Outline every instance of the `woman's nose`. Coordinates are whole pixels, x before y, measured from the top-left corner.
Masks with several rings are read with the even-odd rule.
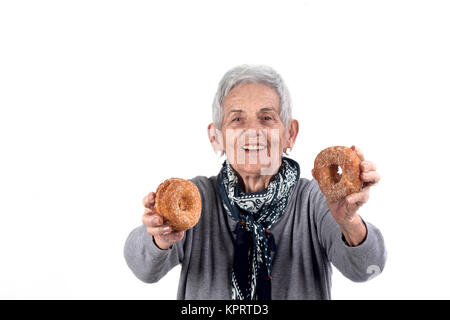
[[[253,130],[257,132],[263,129],[264,128],[259,119],[249,119],[245,125],[245,129],[248,130]]]
[[[256,143],[265,144],[266,140],[266,135],[262,128],[258,127],[253,127],[249,126],[249,127],[245,129],[243,135],[247,143]]]

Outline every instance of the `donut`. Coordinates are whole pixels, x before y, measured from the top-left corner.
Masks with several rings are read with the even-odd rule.
[[[174,230],[180,231],[189,229],[196,225],[201,215],[201,197],[198,189],[195,184],[188,180],[177,178],[171,178],[162,182],[158,187],[156,191],[155,204],[155,209],[168,223]]]
[[[361,190],[363,183],[360,179],[360,159],[353,149],[341,146],[334,146],[322,150],[317,156],[314,163],[313,177],[317,180],[320,189],[327,199],[334,200],[338,200],[343,198],[350,194]],[[337,173],[340,166],[342,173]]]

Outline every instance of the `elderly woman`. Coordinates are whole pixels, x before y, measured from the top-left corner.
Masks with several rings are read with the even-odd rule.
[[[241,299],[245,300],[290,299],[330,299],[332,264],[351,280],[360,282],[368,280],[383,269],[386,257],[384,242],[381,233],[377,228],[360,217],[357,210],[368,200],[370,186],[378,182],[379,176],[372,162],[365,160],[361,151],[352,146],[361,159],[361,178],[366,184],[362,190],[338,201],[328,201],[321,192],[316,181],[300,177],[299,163],[286,156],[287,150],[293,148],[299,129],[298,120],[292,119],[289,92],[281,77],[270,67],[258,65],[241,65],[227,72],[220,82],[213,104],[213,122],[208,127],[209,139],[215,151],[227,156],[217,176],[198,176],[190,180],[198,187],[202,200],[202,214],[197,226],[184,232],[173,230],[165,224],[154,208],[155,192],[150,192],[144,199],[145,212],[142,219],[143,225],[133,230],[126,241],[124,253],[128,266],[140,280],[150,283],[158,281],[174,266],[182,264],[177,299]]]

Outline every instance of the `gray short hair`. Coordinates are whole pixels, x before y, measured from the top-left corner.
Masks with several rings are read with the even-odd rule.
[[[288,89],[280,75],[271,67],[263,65],[252,65],[244,64],[235,67],[225,73],[219,84],[213,103],[213,124],[220,130],[222,126],[223,116],[223,107],[222,103],[225,98],[231,89],[240,84],[252,82],[261,83],[269,86],[276,90],[280,99],[280,117],[286,128],[287,128],[292,117],[291,100]]]

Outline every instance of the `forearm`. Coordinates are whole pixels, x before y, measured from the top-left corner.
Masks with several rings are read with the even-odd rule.
[[[158,281],[161,278],[172,268],[179,263],[179,255],[176,248],[166,250],[162,250],[156,246],[151,235],[147,234],[144,226],[141,226],[132,231],[126,241],[124,251],[124,256],[129,267],[138,278],[143,281],[149,283]]]
[[[375,227],[369,223],[362,221],[366,235],[357,245],[353,245],[349,242],[355,241],[355,238],[347,240],[349,238],[356,237],[354,234],[361,236],[356,230],[346,231],[348,238],[346,238],[347,245],[338,240],[336,236],[333,238],[336,240],[335,245],[331,259],[333,263],[345,276],[353,281],[361,282],[366,281],[374,277],[374,273],[379,274],[384,268],[386,257],[386,252],[383,238],[380,231]],[[337,227],[337,231],[343,234],[342,230]]]
[[[353,219],[348,220],[344,223],[340,223],[339,226],[346,241],[349,246],[357,246],[365,240],[367,236],[367,230],[366,226],[359,215],[356,213]]]

